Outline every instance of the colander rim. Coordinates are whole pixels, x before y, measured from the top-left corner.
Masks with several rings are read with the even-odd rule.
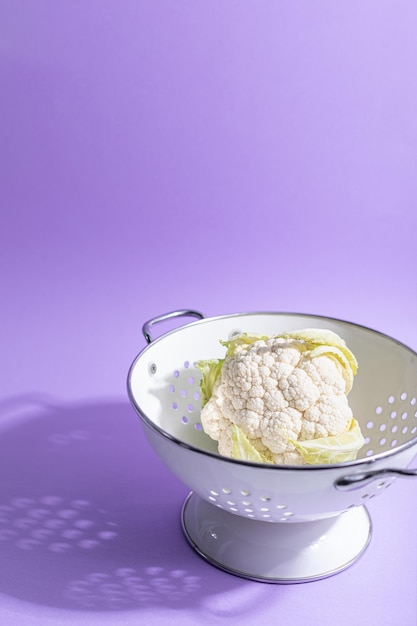
[[[365,325],[339,318],[321,314],[278,311],[251,311],[221,315],[202,318],[166,332],[153,340],[138,353],[129,367],[127,379],[127,391],[129,399],[136,412],[145,424],[162,437],[192,452],[235,465],[258,468],[271,471],[285,470],[290,471],[313,471],[334,470],[354,468],[372,464],[378,461],[393,457],[409,449],[417,444],[417,435],[400,445],[388,450],[365,457],[341,463],[309,465],[289,465],[265,464],[227,457],[215,452],[208,451],[188,443],[176,437],[159,426],[143,411],[136,401],[133,393],[131,383],[133,371],[139,359],[156,344],[170,336],[193,326],[202,325],[210,322],[247,316],[288,316],[304,318],[315,318],[319,320],[339,323],[369,332],[392,342],[410,353],[417,359],[417,351],[401,341],[388,334]]]

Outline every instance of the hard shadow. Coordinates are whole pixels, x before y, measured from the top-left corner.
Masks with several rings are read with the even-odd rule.
[[[0,593],[41,605],[70,609],[103,611],[128,610],[156,605],[174,608],[197,608],[206,598],[252,584],[214,569],[197,556],[186,543],[180,525],[180,507],[189,490],[172,476],[150,447],[137,417],[129,403],[120,400],[59,404],[45,397],[28,395],[0,402]]]

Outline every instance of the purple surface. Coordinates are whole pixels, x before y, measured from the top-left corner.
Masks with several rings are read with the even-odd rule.
[[[262,2],[108,1],[2,0],[0,11],[0,209],[1,316],[0,459],[0,624],[11,626],[74,624],[215,624],[233,616],[242,624],[322,624],[326,613],[340,626],[368,624],[414,626],[417,621],[417,586],[416,483],[401,480],[369,505],[375,533],[368,551],[356,565],[338,576],[308,585],[285,586],[263,585],[228,576],[204,563],[187,545],[180,530],[179,511],[187,490],[164,467],[149,448],[125,392],[127,368],[144,343],[140,329],[146,318],[188,306],[209,316],[235,312],[270,310],[307,312],[335,316],[379,329],[417,349],[417,272],[415,237],[417,226],[417,53],[415,1],[370,1],[357,6],[347,2]]]

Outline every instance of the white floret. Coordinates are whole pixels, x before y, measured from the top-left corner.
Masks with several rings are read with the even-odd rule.
[[[301,359],[299,368],[307,374],[320,391],[320,394],[329,395],[346,394],[346,380],[343,373],[343,368],[341,364],[334,359],[324,356],[320,356],[313,359],[309,358],[309,352]]]
[[[201,413],[201,423],[204,430],[212,439],[219,441],[222,433],[228,426],[228,421],[224,416],[221,410],[221,406],[218,400],[218,396],[213,395],[207,403]]]
[[[266,391],[263,399],[264,403],[265,410],[273,413],[281,411],[288,406],[288,402],[285,398],[281,390],[278,388],[276,382],[273,387],[268,384],[266,386],[268,390]],[[267,383],[269,383],[270,379],[267,379]]]
[[[291,407],[287,407],[285,410],[275,414],[271,419],[262,419],[260,428],[262,441],[265,445],[273,454],[282,453],[289,449],[288,439],[298,439],[302,423],[302,413]]]
[[[320,395],[320,389],[313,381],[305,371],[297,367],[293,371],[289,376],[282,378],[279,382],[279,387],[289,404],[300,411],[304,411],[313,405],[318,399]]]
[[[295,450],[290,450],[285,452],[281,454],[272,455],[272,460],[275,464],[282,465],[304,465],[305,461],[298,451],[294,449]]]
[[[353,416],[351,408],[350,409],[346,395],[325,395],[320,398],[316,404],[304,413],[303,426],[300,439],[308,439],[322,437],[326,437],[332,435],[339,435],[346,430],[346,426],[351,420]],[[311,436],[311,429],[313,429],[313,436]]]

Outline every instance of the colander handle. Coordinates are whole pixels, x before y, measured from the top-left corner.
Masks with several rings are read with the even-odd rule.
[[[357,473],[340,478],[335,481],[334,485],[338,490],[349,491],[359,489],[371,483],[376,479],[381,479],[394,476],[405,477],[417,477],[417,470],[413,470],[390,468],[384,468],[384,469],[365,472]]]
[[[152,326],[158,323],[178,317],[196,317],[200,319],[204,319],[204,315],[199,312],[194,310],[185,309],[183,310],[179,310],[163,314],[159,316],[153,318],[144,323],[142,327],[142,331],[145,338],[148,343],[150,343],[154,340],[149,330],[153,327]]]

